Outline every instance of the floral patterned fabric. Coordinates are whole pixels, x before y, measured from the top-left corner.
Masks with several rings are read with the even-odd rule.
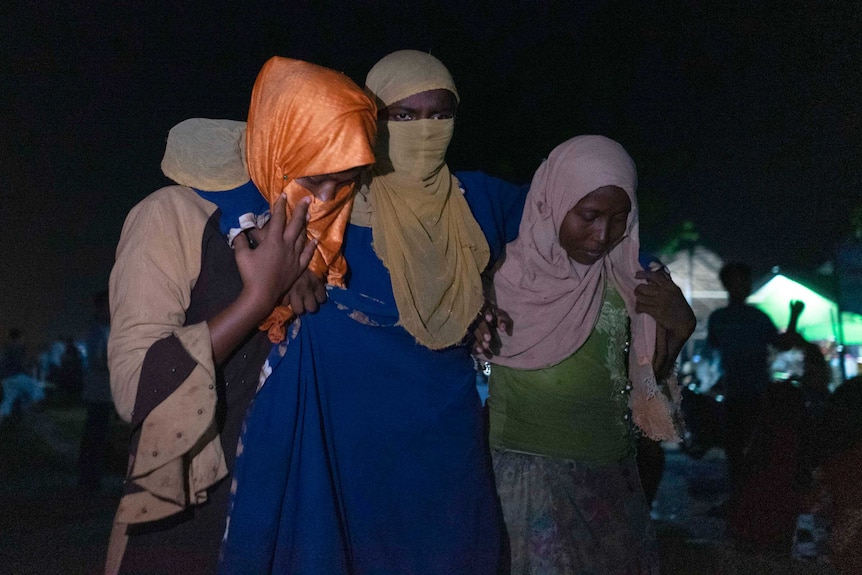
[[[494,471],[511,549],[511,575],[659,575],[658,548],[634,458],[629,458],[620,463],[596,467],[584,465],[573,461],[495,449],[492,453]]]

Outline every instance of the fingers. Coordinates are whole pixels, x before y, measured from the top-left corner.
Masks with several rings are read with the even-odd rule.
[[[322,280],[312,271],[308,270],[304,271],[305,288],[302,292],[303,306],[306,312],[311,313],[318,311],[319,307],[325,301],[325,286]],[[324,296],[322,302],[319,293],[322,289]]]
[[[297,315],[303,315],[306,313],[314,313],[319,309],[319,305],[314,298],[312,293],[304,290],[291,290],[289,293],[290,303],[292,308]]]
[[[650,271],[646,270],[642,270],[635,273],[636,279],[644,280],[648,283],[640,285],[649,285],[662,286],[675,285],[669,275],[663,270]]]
[[[509,336],[511,336],[513,331],[513,321],[511,317],[504,310],[498,309],[497,311],[498,315],[497,322],[498,329],[503,331]]]
[[[662,350],[656,349],[656,351],[653,362],[653,370],[656,376],[660,378],[662,377],[667,360],[667,356],[666,352]]]
[[[654,304],[660,301],[659,293],[655,290],[646,289],[645,287],[643,290],[641,285],[635,289],[636,303],[638,305],[645,305]]]
[[[304,242],[305,235],[304,230],[308,217],[308,209],[311,199],[310,195],[302,198],[295,208],[290,220],[284,228],[284,237],[286,241],[296,240],[298,242],[301,238]],[[299,248],[300,244],[297,243],[296,247]],[[284,195],[278,200],[281,201]]]
[[[308,209],[311,199],[309,195],[300,200],[293,212],[292,216],[288,222],[284,225],[286,196],[282,194],[277,201],[274,207],[276,213],[273,217],[273,223],[278,231],[279,225],[283,225],[283,239],[287,242],[293,242],[295,250],[300,251],[299,263],[302,268],[307,267],[311,260],[318,240],[307,241],[305,232],[308,216]],[[278,214],[280,219],[275,219]]]
[[[245,233],[240,233],[235,236],[233,243],[234,249],[236,254],[238,254],[251,249],[249,241]]]
[[[321,302],[317,300],[314,293],[310,293],[305,296],[303,304],[306,311],[310,313],[314,313],[318,311]]]
[[[270,220],[269,225],[273,227],[276,231],[281,232],[284,230],[286,219],[286,194],[282,193],[276,201],[273,207]]]
[[[307,242],[302,251],[300,255],[299,261],[301,268],[306,268],[309,264],[313,256],[315,250],[319,242],[315,239],[311,239],[311,240]]]
[[[508,335],[512,336],[513,324],[512,318],[504,311],[498,308],[490,302],[486,302],[473,331],[474,341],[474,353],[485,357],[489,359],[499,353],[502,343],[499,336],[499,332],[504,332]]]
[[[305,269],[289,290],[284,299],[284,303],[290,305],[293,310],[297,315],[301,315],[318,311],[320,304],[326,301],[325,285],[321,279],[311,270]],[[320,291],[324,294],[321,296]]]
[[[495,323],[480,322],[478,327],[480,337],[476,337],[476,345],[484,356],[489,359],[500,352],[501,347],[501,343]]]
[[[244,235],[248,241],[248,244],[251,249],[255,249],[263,240],[263,234],[261,229],[255,228],[251,228],[243,230],[242,235]]]
[[[490,347],[492,339],[489,326],[487,322],[483,320],[480,320],[473,331],[474,342],[473,349],[475,355],[484,355],[487,359],[491,357]]]
[[[314,293],[315,299],[318,304],[324,304],[327,300],[327,296],[326,287],[322,281],[315,284]]]
[[[639,284],[635,289],[636,298],[646,300],[662,300],[669,301],[683,297],[681,291],[673,282],[668,281],[667,283],[647,283]]]

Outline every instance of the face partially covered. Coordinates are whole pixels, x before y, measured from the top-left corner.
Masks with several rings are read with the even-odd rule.
[[[566,214],[560,226],[559,235],[560,243],[571,259],[583,265],[591,265],[599,261],[613,249],[626,233],[628,217],[631,210],[631,202],[626,191],[616,186],[602,186],[584,197]]]
[[[334,198],[339,190],[345,186],[356,184],[360,178],[365,168],[364,165],[336,173],[299,177],[295,181],[312,194],[317,199],[324,202],[328,201]]]
[[[429,119],[454,119],[457,106],[457,99],[453,93],[445,89],[435,89],[421,92],[395,102],[378,111],[378,120],[399,122]]]

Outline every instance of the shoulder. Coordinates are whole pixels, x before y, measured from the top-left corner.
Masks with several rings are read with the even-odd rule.
[[[763,324],[766,329],[771,330],[775,330],[777,329],[773,321],[768,314],[756,307],[752,307],[755,311],[759,321]]]
[[[120,242],[121,246],[129,241],[191,241],[191,238],[199,238],[208,220],[217,209],[214,204],[202,198],[190,188],[184,186],[172,185],[160,189],[150,194],[131,209],[124,223]]]
[[[128,217],[148,215],[152,217],[159,216],[169,220],[184,221],[189,217],[202,217],[207,220],[217,208],[213,203],[204,199],[187,186],[173,185],[161,188],[150,194],[133,207]]]
[[[467,171],[465,172],[456,172],[455,176],[464,192],[466,201],[472,214],[483,230],[492,250],[492,260],[499,256],[503,246],[517,237],[519,227],[529,186],[515,184],[489,175],[479,171]]]
[[[718,308],[711,312],[709,316],[709,321],[711,322],[720,321],[726,316],[728,312],[727,308]]]
[[[515,184],[511,182],[495,177],[481,171],[460,171],[455,173],[455,176],[459,182],[462,189],[469,200],[470,196],[483,197],[500,200],[513,200],[526,195],[528,186]]]
[[[767,322],[772,323],[768,315],[760,309],[750,304],[746,304],[745,308],[744,308],[749,317],[754,318],[759,321]]]
[[[203,199],[190,188],[176,185],[159,189],[148,196],[132,208],[125,220],[116,250],[114,267],[111,274],[113,290],[125,286],[139,294],[143,283],[163,281],[168,277],[184,285],[196,278],[200,270],[203,238],[210,218],[217,210],[215,204]]]

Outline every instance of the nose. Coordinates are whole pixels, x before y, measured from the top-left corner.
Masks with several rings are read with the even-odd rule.
[[[335,197],[337,188],[336,183],[331,181],[328,181],[320,185],[315,195],[317,199],[323,202],[329,201]]]
[[[598,220],[596,228],[595,240],[602,245],[606,245],[609,243],[610,235],[610,222],[603,218]]]

